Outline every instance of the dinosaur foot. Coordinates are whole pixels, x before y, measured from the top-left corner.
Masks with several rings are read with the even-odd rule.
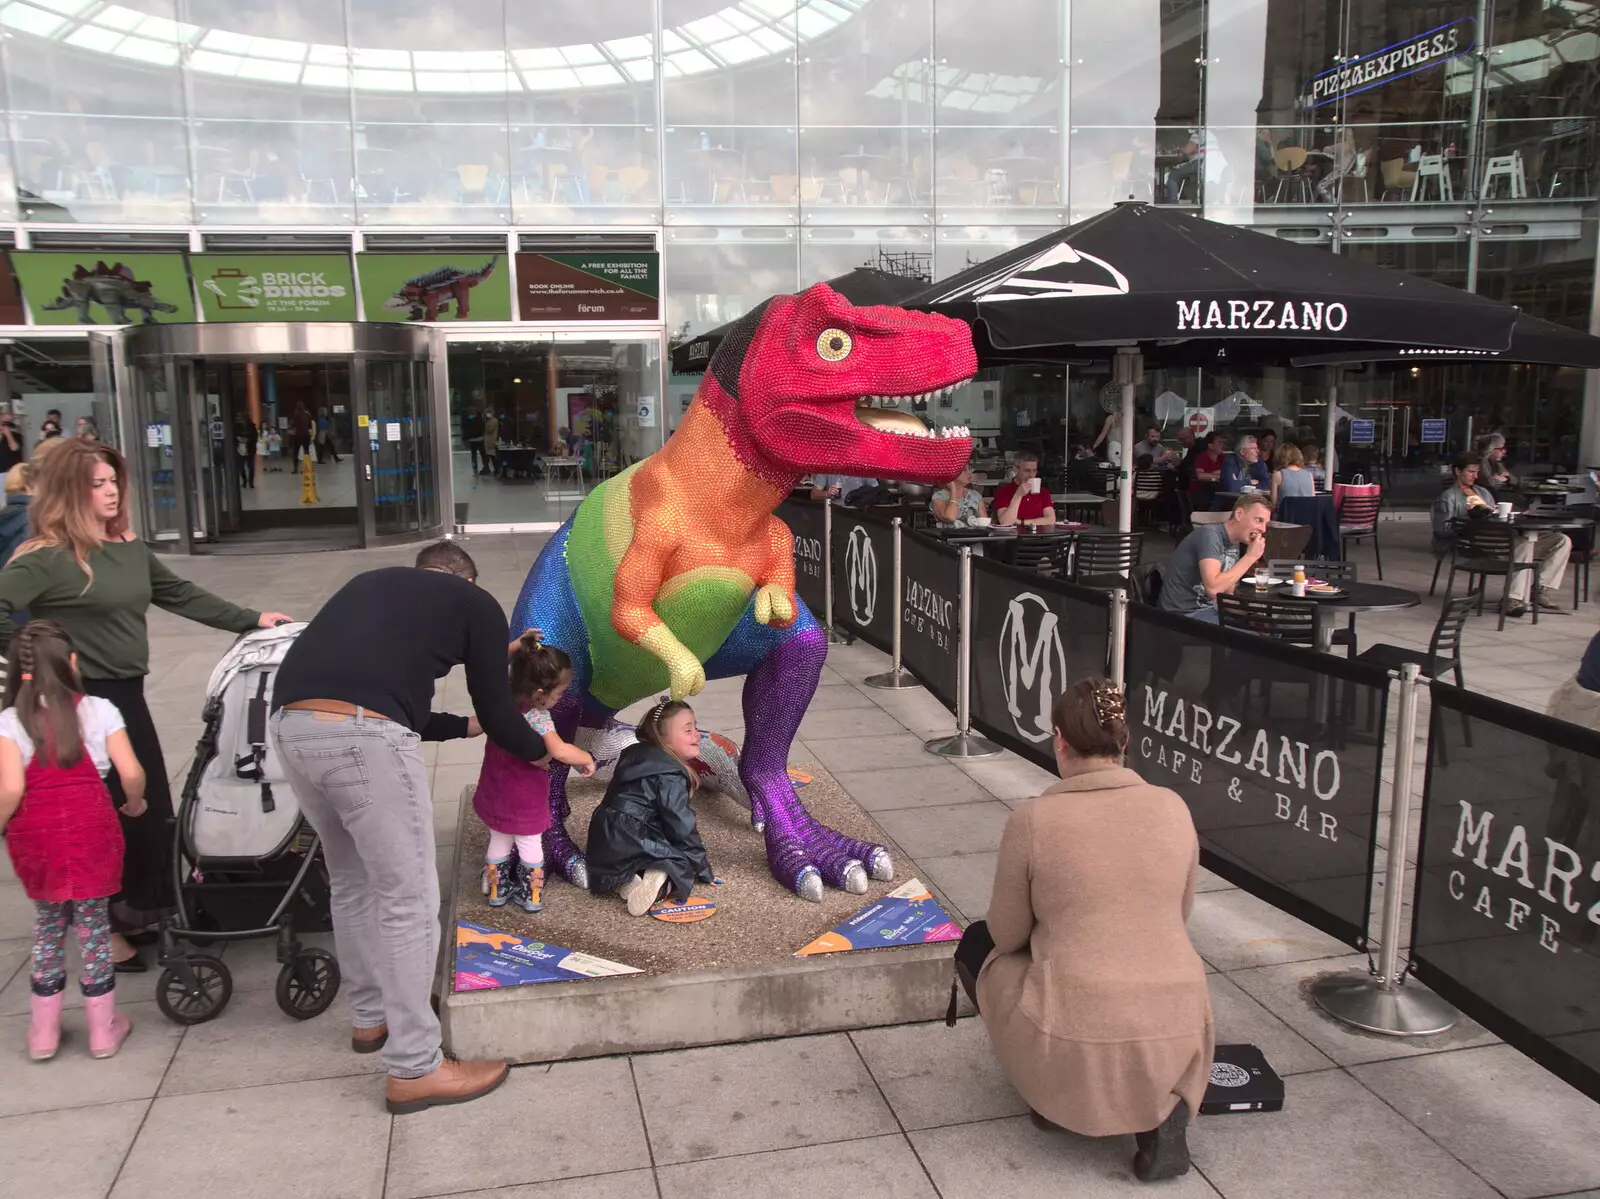
[[[820,872],[813,866],[807,866],[802,869],[794,885],[795,891],[801,898],[814,903],[821,903],[824,895],[824,886]]]
[[[869,857],[867,867],[868,873],[873,880],[880,881],[892,881],[894,877],[894,869],[891,857],[887,850],[881,846],[874,846]]]
[[[567,834],[562,824],[556,823],[543,834],[543,845],[547,866],[562,875],[572,886],[588,891],[588,874],[586,861],[582,853]]]

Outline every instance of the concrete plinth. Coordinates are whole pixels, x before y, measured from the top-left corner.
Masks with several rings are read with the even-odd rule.
[[[794,952],[903,882],[873,882],[866,896],[828,890],[822,904],[808,903],[778,885],[767,871],[763,839],[749,827],[747,814],[724,796],[702,792],[694,801],[703,840],[723,887],[697,886],[694,893],[718,903],[716,916],[691,925],[627,916],[620,899],[581,892],[557,879],[548,884],[541,913],[486,907],[478,885],[487,833],[472,811],[470,787],[463,795],[455,889],[449,928],[466,921],[639,968],[643,974],[455,992],[451,964],[441,1010],[446,1048],[460,1058],[502,1057],[525,1063],[726,1043],[936,1019],[944,1014],[949,1000],[954,944],[946,942],[795,958]],[[816,818],[849,834],[888,847],[901,871],[910,860],[820,767],[804,766],[813,781],[799,792]],[[604,786],[573,780],[571,829],[580,843]]]

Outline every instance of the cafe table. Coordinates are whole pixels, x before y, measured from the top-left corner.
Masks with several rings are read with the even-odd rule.
[[[1322,597],[1308,591],[1305,600],[1316,603],[1316,648],[1324,652],[1331,652],[1337,614],[1398,611],[1420,606],[1422,598],[1419,593],[1391,585],[1332,580],[1342,594]],[[1301,601],[1291,594],[1290,584],[1278,580],[1265,590],[1270,599]],[[1240,595],[1261,595],[1248,576],[1239,586]]]
[[[1521,513],[1513,516],[1511,524],[1519,533],[1528,534],[1536,539],[1543,533],[1555,531],[1565,533],[1572,540],[1574,557],[1569,564],[1573,584],[1574,610],[1579,609],[1580,575],[1583,583],[1582,592],[1587,593],[1587,578],[1590,567],[1589,556],[1593,553],[1595,520],[1589,518],[1543,513]]]

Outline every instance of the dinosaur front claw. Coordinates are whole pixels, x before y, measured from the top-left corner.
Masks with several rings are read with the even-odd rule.
[[[794,885],[795,892],[799,897],[814,903],[821,903],[824,895],[824,885],[819,871],[813,866],[808,866],[802,870]]]
[[[845,868],[844,877],[844,890],[848,893],[857,895],[866,894],[869,885],[867,871],[859,862],[852,862]]]
[[[753,615],[758,624],[780,628],[787,628],[794,622],[796,613],[792,595],[782,587],[775,584],[767,584],[760,587],[755,594]]]

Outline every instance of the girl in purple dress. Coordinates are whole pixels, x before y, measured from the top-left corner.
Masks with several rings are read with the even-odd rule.
[[[538,764],[522,761],[492,743],[487,744],[473,803],[475,811],[490,831],[482,882],[490,907],[502,907],[511,899],[530,914],[541,910],[544,877],[542,835],[551,825],[548,764],[550,757],[569,765],[585,778],[594,775],[594,760],[588,753],[564,741],[556,731],[549,712],[565,693],[572,679],[571,661],[561,649],[543,645],[541,632],[532,629],[519,640],[510,662],[510,690],[534,732],[543,737],[549,756]]]

